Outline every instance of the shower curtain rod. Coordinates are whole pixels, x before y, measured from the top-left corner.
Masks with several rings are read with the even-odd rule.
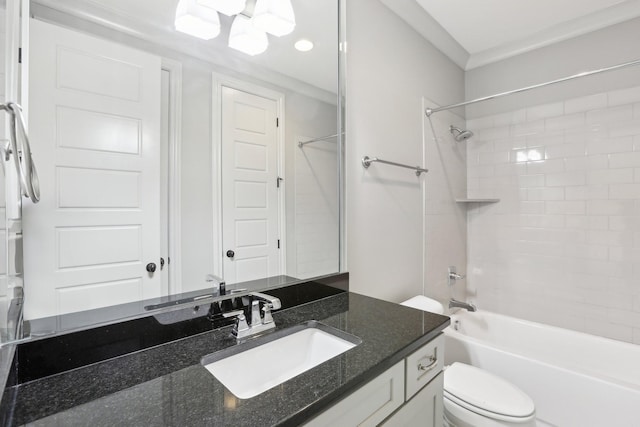
[[[330,139],[337,137],[341,135],[341,133],[338,134],[330,135],[313,139],[305,141],[299,141],[298,144],[299,147],[302,147],[307,144],[315,142],[322,141]]]
[[[437,112],[465,106],[493,99],[526,91],[551,85],[571,80],[577,78],[585,77],[601,73],[638,65],[640,65],[640,59],[604,68],[583,72],[562,78],[513,90],[478,98],[472,100],[436,108],[428,108],[424,111],[428,117]]]

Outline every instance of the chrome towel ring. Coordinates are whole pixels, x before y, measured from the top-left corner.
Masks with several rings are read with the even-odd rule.
[[[6,111],[11,117],[10,138],[6,145],[3,149],[4,153],[4,160],[8,162],[12,154],[14,154],[14,163],[19,177],[21,192],[24,196],[30,199],[33,203],[37,203],[40,199],[40,190],[38,174],[33,160],[28,137],[22,112],[22,108],[17,103],[9,102],[5,104],[0,104],[0,110]]]

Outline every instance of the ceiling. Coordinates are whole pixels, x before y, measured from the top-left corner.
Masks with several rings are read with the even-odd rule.
[[[468,69],[477,67],[528,51],[587,33],[640,16],[640,0],[380,0],[463,68]]]

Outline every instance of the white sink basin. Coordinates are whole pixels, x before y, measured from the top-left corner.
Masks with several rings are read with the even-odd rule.
[[[296,376],[356,346],[362,341],[358,338],[339,330],[314,321],[274,333],[204,357],[201,364],[237,397],[243,399],[251,398]]]

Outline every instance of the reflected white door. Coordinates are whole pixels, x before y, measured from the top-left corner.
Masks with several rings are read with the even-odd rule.
[[[222,198],[223,207],[222,214],[223,259],[224,279],[230,283],[237,283],[280,274],[279,226],[278,190],[277,101],[227,87],[222,87],[222,94]]]
[[[6,314],[3,310],[7,309],[7,298],[8,294],[7,281],[7,255],[6,251],[7,247],[6,240],[7,236],[6,229],[6,208],[5,185],[5,173],[0,173],[0,243],[0,282],[0,315],[3,319],[7,319]],[[6,68],[5,63],[6,59],[5,50],[5,25],[0,25],[0,103],[6,102],[5,91],[5,74]],[[5,132],[5,127],[6,117],[0,117],[0,144],[5,146],[8,136]],[[3,7],[0,11],[0,21],[4,24],[5,16],[5,10]],[[0,327],[6,327],[6,320],[0,320]]]
[[[170,81],[172,77],[170,72],[166,70],[161,70],[161,125],[160,174],[160,236],[161,252],[162,256],[159,271],[161,278],[161,287],[163,295],[169,294],[169,290],[176,284],[170,283],[169,268],[170,270],[169,247],[171,243],[169,237],[169,224],[170,220],[169,215],[169,193],[170,183],[169,172],[170,154],[169,150],[170,128],[171,122],[169,118],[171,105],[170,104]]]
[[[29,124],[34,158],[39,170],[42,196],[39,205],[24,204],[25,318],[35,318],[160,296],[161,291],[160,275],[147,272],[146,265],[153,263],[159,271],[160,249],[160,81],[161,61],[158,57],[117,44],[39,21],[31,20],[29,85],[30,97]]]

